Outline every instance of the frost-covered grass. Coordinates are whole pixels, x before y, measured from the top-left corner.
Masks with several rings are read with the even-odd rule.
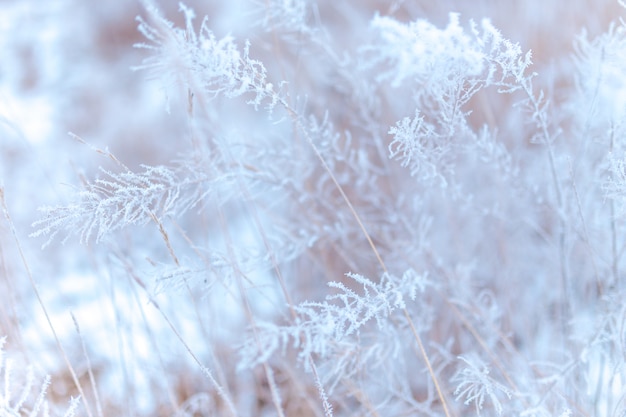
[[[156,3],[111,2],[97,12],[84,2],[67,0],[43,7],[30,1],[1,3],[0,126],[0,417],[25,415],[328,416],[500,416],[622,416],[626,411],[624,266],[626,193],[626,30],[624,5],[611,0],[496,2],[259,1]]]

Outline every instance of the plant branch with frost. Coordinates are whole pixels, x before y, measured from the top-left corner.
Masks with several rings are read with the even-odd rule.
[[[418,292],[423,292],[427,286],[432,285],[426,275],[420,275],[410,268],[400,277],[385,273],[377,283],[358,274],[345,274],[362,287],[362,294],[357,293],[340,282],[330,282],[329,287],[339,290],[337,294],[327,296],[324,302],[303,302],[294,307],[297,314],[295,323],[284,326],[277,326],[272,323],[260,323],[262,345],[246,344],[242,349],[242,367],[248,367],[266,360],[280,349],[284,349],[290,344],[299,351],[298,356],[306,364],[305,359],[313,355],[323,359],[328,358],[335,349],[345,348],[346,339],[358,335],[362,328],[373,319],[380,330],[389,324],[388,318],[394,311],[406,309],[406,299],[415,300]],[[348,340],[348,345],[354,342]]]
[[[453,379],[459,382],[454,394],[457,400],[465,397],[465,404],[475,403],[477,415],[479,415],[484,406],[485,398],[489,399],[498,415],[502,415],[503,407],[496,393],[500,392],[505,394],[510,399],[512,393],[508,388],[494,380],[489,374],[490,372],[488,368],[479,358],[475,357],[470,358],[462,356],[458,359],[464,362],[466,366],[457,373]]]
[[[6,352],[2,349],[6,341],[6,336],[0,339],[0,416],[5,417],[19,417],[24,416],[35,417],[39,416],[44,417],[51,417],[50,407],[46,398],[51,379],[48,374],[44,377],[36,397],[32,398],[33,388],[35,378],[33,367],[29,366],[19,369],[20,373],[15,373],[16,368],[13,360],[6,358]],[[73,417],[76,413],[80,400],[79,398],[71,398],[69,407],[63,415],[63,417]],[[23,381],[16,381],[19,376],[26,377]],[[51,413],[54,416],[62,414]]]
[[[524,73],[531,63],[531,52],[523,54],[520,46],[504,38],[488,19],[483,19],[479,25],[471,21],[469,31],[464,30],[459,23],[459,14],[450,13],[448,26],[442,30],[423,18],[406,24],[389,17],[376,16],[371,22],[371,27],[376,36],[374,41],[360,49],[364,68],[374,68],[378,70],[376,79],[379,83],[390,81],[392,87],[398,87],[406,83],[414,87],[418,98],[433,99],[454,102],[458,106],[462,106],[481,88],[492,85],[510,87],[518,83],[525,77]]]
[[[48,240],[44,246],[48,245],[60,231],[65,229],[68,233],[64,240],[73,235],[77,235],[82,243],[86,243],[94,236],[97,243],[114,231],[119,230],[130,225],[145,225],[155,218],[160,219],[169,216],[177,217],[196,206],[209,194],[215,191],[211,186],[216,187],[229,181],[228,175],[211,176],[202,170],[182,165],[174,168],[162,166],[143,166],[143,172],[129,172],[118,173],[102,170],[104,177],[86,185],[86,189],[77,193],[77,201],[65,206],[44,207],[40,209],[46,216],[32,224],[38,230],[30,236],[49,235]]]
[[[435,180],[444,188],[448,183],[448,178],[453,170],[454,145],[464,138],[478,136],[469,127],[466,119],[469,113],[464,107],[480,90],[495,85],[500,93],[511,93],[525,87],[531,77],[524,74],[531,63],[531,52],[523,54],[519,45],[508,40],[486,19],[482,20],[480,26],[471,21],[469,31],[460,26],[458,14],[451,13],[447,28],[441,29],[422,19],[406,24],[401,23],[389,17],[376,16],[371,23],[372,29],[377,36],[373,42],[362,48],[361,53],[364,69],[377,69],[376,81],[380,83],[390,81],[393,88],[404,86],[412,89],[416,108],[414,118],[405,117],[387,131],[394,138],[389,145],[389,157],[401,161],[402,166],[410,168],[411,175],[428,182]]]
[[[148,8],[151,23],[138,16],[139,30],[150,43],[138,43],[136,47],[150,50],[152,54],[144,60],[143,64],[134,69],[150,70],[155,77],[163,79],[165,85],[182,83],[185,88],[193,93],[199,90],[213,97],[224,95],[231,98],[251,93],[253,97],[249,102],[256,108],[265,102],[269,109],[273,108],[279,99],[272,84],[267,81],[267,71],[261,62],[250,58],[249,53],[250,43],[246,42],[243,52],[240,52],[232,37],[228,36],[218,39],[208,26],[208,17],[203,18],[198,34],[193,26],[194,12],[180,2],[179,10],[184,13],[186,24],[185,29],[175,27],[171,22],[166,19],[153,7]]]

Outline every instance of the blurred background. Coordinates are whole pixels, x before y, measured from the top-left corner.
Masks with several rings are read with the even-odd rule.
[[[190,148],[184,99],[171,96],[147,71],[135,71],[148,52],[132,45],[146,41],[138,31],[136,16],[146,16],[144,5],[132,0],[91,1],[79,0],[0,0],[0,181],[11,222],[5,216],[0,219],[0,336],[7,335],[6,351],[25,364],[37,363],[39,372],[53,374],[50,399],[65,405],[69,396],[77,394],[29,279],[31,275],[63,347],[75,364],[81,378],[88,378],[87,367],[96,372],[109,416],[134,410],[133,415],[166,415],[207,385],[180,342],[172,338],[170,329],[155,310],[148,308],[149,299],[121,261],[125,247],[143,247],[146,252],[132,254],[147,268],[164,260],[168,253],[150,238],[127,232],[127,246],[94,249],[93,244],[81,245],[73,239],[41,248],[46,239],[28,237],[33,231],[31,224],[40,217],[38,207],[67,204],[81,184],[99,175],[99,166],[110,170],[115,165],[105,153],[109,151],[130,168],[168,163]],[[461,13],[461,22],[488,17],[506,38],[533,52],[533,70],[543,75],[537,84],[551,92],[556,105],[568,95],[574,80],[564,75],[572,64],[573,40],[585,30],[591,38],[603,32],[622,10],[614,0],[542,0],[338,1],[322,0],[315,2],[315,21],[327,30],[335,53],[354,51],[373,15],[390,15],[403,22],[424,18],[443,28],[451,11]],[[198,27],[204,15],[217,36],[233,35],[241,46],[249,38],[252,57],[272,66],[272,38],[259,32],[257,23],[263,19],[266,2],[250,0],[195,0],[184,3],[196,12]],[[231,356],[228,346],[207,347],[196,334],[209,331],[213,336],[240,329],[235,325],[229,331],[229,323],[245,320],[228,309],[228,293],[206,324],[197,325],[195,306],[175,296],[160,300],[163,311],[177,311],[177,327],[194,350],[214,362]],[[157,1],[165,17],[182,27],[185,20],[175,1]],[[476,112],[476,125],[497,121],[499,115]],[[84,362],[83,342],[92,364]],[[154,341],[162,347],[155,360]],[[232,364],[225,364],[220,372],[228,374]],[[210,402],[212,398],[198,397],[194,400]],[[295,81],[295,71],[285,81]],[[80,136],[87,144],[81,143],[72,135]],[[202,293],[194,298],[203,303]],[[77,332],[72,315],[81,329]]]

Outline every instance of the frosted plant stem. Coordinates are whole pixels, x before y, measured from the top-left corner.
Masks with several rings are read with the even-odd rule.
[[[132,392],[129,374],[129,353],[124,345],[125,337],[124,339],[123,320],[118,305],[116,288],[112,279],[109,279],[108,286],[109,294],[108,301],[110,301],[111,307],[114,312],[115,322],[116,326],[115,327],[117,351],[117,355],[119,359],[119,365],[121,370],[124,387],[124,391],[128,393]],[[132,395],[124,395],[124,409],[127,416],[132,417],[130,413],[132,409],[133,400]]]
[[[571,164],[571,160],[569,160],[570,175],[578,212],[583,230],[584,238],[584,242],[587,247],[592,264],[596,286],[597,296],[601,297],[603,292],[602,283],[601,283],[596,260],[595,252],[592,247],[587,225],[583,212],[582,206],[575,180],[573,168]]]
[[[68,357],[64,349],[61,344],[53,324],[38,289],[22,248],[13,222],[10,216],[8,208],[5,201],[4,188],[0,187],[0,202],[4,216],[8,223],[19,253],[31,285],[39,304],[41,307],[47,322],[51,330],[57,346],[72,377],[74,383],[85,405],[86,410],[89,417],[94,417],[89,403],[86,398],[81,384],[73,367],[70,362]]]
[[[225,226],[223,226],[223,231],[227,244],[227,249],[230,257],[236,270],[236,282],[244,307],[245,313],[252,327],[255,341],[257,345],[257,348],[260,352],[261,346],[258,334],[256,322],[241,278],[244,274],[237,265],[237,259],[234,253],[232,240],[230,234]],[[276,385],[272,370],[265,360],[262,363],[271,393],[273,403],[279,417],[285,417],[284,413],[282,409],[280,394]],[[222,209],[218,208],[219,217],[222,225],[227,224]]]
[[[271,248],[264,232],[254,204],[246,187],[238,180],[238,185],[249,204],[248,207],[252,207],[252,215],[262,237],[266,249],[270,255],[272,262],[275,271],[284,296],[288,302],[293,317],[295,318],[295,312],[293,309],[293,304],[288,294],[285,283],[280,270],[274,253]],[[273,402],[279,417],[284,417],[284,413],[282,409],[280,393],[276,384],[273,372],[270,366],[264,361],[262,365],[268,382]],[[245,306],[245,311],[249,321],[252,324],[253,332],[257,346],[260,346],[254,318],[241,278],[245,275],[237,267],[237,285]],[[227,229],[223,230],[228,242],[227,246],[230,258],[235,262],[236,258],[232,250],[233,244]],[[219,214],[222,224],[226,224],[222,210],[218,209]],[[190,119],[192,116],[192,99],[190,95],[189,99],[190,105],[189,113]],[[165,239],[169,249],[170,248],[169,239]],[[236,162],[229,152],[229,156],[234,163]],[[178,264],[171,248],[170,252]],[[162,226],[159,224],[162,231]]]
[[[567,329],[567,323],[571,314],[572,301],[569,287],[570,285],[570,281],[566,262],[565,243],[565,223],[564,218],[562,193],[558,177],[555,166],[555,159],[553,149],[549,139],[548,139],[548,152],[551,171],[554,181],[557,194],[558,213],[559,223],[559,254],[562,285],[565,301],[562,311],[562,317],[561,317],[563,333],[564,337],[565,337]]]
[[[620,288],[618,267],[619,263],[619,258],[617,246],[617,237],[616,216],[615,199],[609,199],[610,219],[611,241],[612,258],[611,267],[613,283],[612,284],[614,288],[618,289]],[[613,125],[610,130],[610,152],[613,152],[615,141],[615,129]]]
[[[316,386],[323,404],[325,417],[333,417],[332,406],[329,402],[328,398],[324,389],[315,364],[312,357],[309,354],[308,358],[309,364],[311,367],[314,377]]]
[[[434,371],[431,363],[421,339],[416,329],[408,311],[405,307],[402,310],[405,317],[418,344],[420,351],[428,369],[428,371],[434,384],[439,398],[442,404],[444,410],[444,414],[448,417],[452,416],[448,408],[446,400]]]
[[[130,288],[134,299],[142,318],[142,320],[145,325],[145,332],[157,356],[160,368],[165,376],[168,372],[164,362],[162,353],[153,331],[150,327],[146,314],[144,304],[140,301],[136,286],[131,284],[132,282],[129,277]],[[176,395],[170,381],[166,377],[164,383],[168,398],[168,399],[173,409],[178,413],[180,409],[176,399]]]
[[[567,270],[565,248],[565,227],[563,195],[559,178],[557,173],[553,145],[553,137],[549,130],[547,118],[545,110],[541,108],[538,97],[537,99],[533,93],[531,83],[532,82],[528,81],[522,84],[522,87],[529,100],[533,113],[536,124],[539,129],[548,151],[549,166],[552,179],[557,200],[557,211],[559,226],[558,238],[560,271],[562,289],[565,301],[562,306],[561,317],[561,323],[564,345],[567,332],[567,323],[571,314],[571,310],[572,302],[569,288],[570,284],[569,274]]]
[[[308,142],[327,173],[336,187],[358,224],[383,271],[388,272],[387,268],[379,252],[350,200],[341,186],[335,176],[304,127],[300,123],[296,113],[285,101],[281,99],[281,103],[293,117],[295,122],[299,125]],[[443,394],[427,353],[407,309],[404,307],[403,311],[406,319],[409,324],[420,349],[423,358],[428,368],[431,377],[435,386],[446,416],[451,417],[445,398]],[[332,409],[328,409],[325,403],[325,412],[328,411],[332,413]],[[311,368],[315,371],[314,364]],[[322,398],[326,401],[325,394]],[[318,388],[322,389],[321,384]]]
[[[246,201],[246,206],[251,214],[258,230],[264,246],[269,256],[283,295],[289,307],[291,316],[295,320],[297,316],[294,308],[294,304],[288,292],[285,281],[279,266],[275,253],[272,249],[268,240],[261,221],[259,217],[256,205],[253,200],[247,187],[238,180],[238,184]],[[232,154],[228,156],[232,158]]]
[[[294,322],[297,317],[293,302],[288,292],[274,252],[271,248],[258,215],[256,208],[247,188],[243,184],[239,183],[241,191],[248,202],[247,208],[249,207],[264,244],[265,248],[269,254],[283,294],[290,310],[290,313]],[[309,354],[309,364],[313,372],[316,385],[323,403],[324,411],[326,417],[332,417],[332,406],[329,402],[318,374],[316,366],[311,356]],[[274,403],[280,417],[284,417],[279,392],[274,380],[273,372],[265,360],[263,365],[268,381]],[[250,321],[253,325],[253,332],[257,346],[260,346],[254,318],[242,285],[239,280],[237,280],[246,308],[246,312]],[[317,150],[311,142],[309,142],[329,173],[330,170]],[[339,190],[349,204],[347,197],[335,179],[335,184],[341,189]],[[220,217],[223,222],[223,214],[220,209]],[[354,214],[361,225],[359,218],[353,210]],[[372,244],[371,240],[363,228],[363,230]],[[382,261],[377,254],[379,260],[382,265]],[[230,251],[231,246],[230,243],[228,246]],[[230,242],[230,238],[228,234],[227,235]],[[234,254],[231,254],[234,260]]]
[[[383,261],[379,252],[361,220],[360,217],[340,184],[318,149],[314,144],[312,139],[300,121],[296,112],[281,98],[280,102],[293,118],[294,122],[300,127],[306,139],[309,144],[333,183],[342,197],[356,221],[359,227],[363,233],[378,262],[386,273],[387,269]]]
[[[189,296],[194,308],[194,313],[197,318],[203,336],[208,340],[209,336],[205,328],[205,324],[203,319],[197,302],[193,297],[192,289],[187,281],[185,279],[185,288]],[[179,233],[198,257],[200,259],[210,268],[210,262],[200,252],[189,237],[176,221],[172,218],[168,219],[174,226]],[[218,378],[225,386],[227,383],[226,377],[223,368],[218,360],[213,347],[209,344],[207,344],[207,349],[214,368]],[[144,317],[144,321],[147,325],[147,321]]]
[[[145,292],[150,302],[162,316],[168,326],[183,346],[193,360],[199,367],[202,372],[209,380],[214,387],[219,397],[223,400],[227,407],[230,415],[237,417],[238,415],[236,409],[225,388],[221,386],[207,367],[201,363],[201,362],[176,328],[165,312],[150,294],[147,288],[141,279],[133,273],[128,264],[126,266],[127,272],[133,279]]]
[[[517,386],[506,370],[504,366],[495,353],[487,344],[472,324],[458,309],[450,300],[446,300],[447,304],[476,340],[489,356],[494,364],[502,374],[510,386],[515,392],[519,391]],[[527,405],[530,405],[526,402]]]
[[[99,396],[96,382],[95,377],[93,373],[93,369],[90,358],[87,351],[84,338],[82,334],[77,320],[74,314],[70,313],[80,340],[82,349],[87,365],[87,369],[96,405],[96,410],[99,417],[104,417],[102,406]]]
[[[180,267],[180,263],[175,253],[170,241],[169,236],[164,227],[162,223],[151,210],[147,213],[157,225],[160,233],[167,247],[169,253],[175,263],[177,267]]]
[[[613,278],[613,284],[616,289],[619,289],[620,286],[618,269],[619,259],[617,247],[617,231],[615,218],[616,212],[614,199],[611,199],[609,204],[610,212],[611,239],[612,259],[611,267]]]

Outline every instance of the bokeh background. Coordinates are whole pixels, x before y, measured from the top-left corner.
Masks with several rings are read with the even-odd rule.
[[[48,312],[59,341],[83,380],[87,381],[89,368],[95,375],[105,415],[170,415],[191,398],[209,410],[213,397],[196,395],[211,389],[162,316],[151,308],[147,294],[159,286],[133,277],[135,267],[146,271],[163,263],[169,255],[155,234],[132,228],[119,236],[116,247],[58,239],[43,249],[45,238],[32,238],[32,223],[41,217],[39,207],[68,204],[82,184],[102,174],[100,170],[117,168],[107,155],[109,151],[132,170],[148,165],[168,164],[190,149],[185,96],[166,88],[147,71],[135,71],[149,52],[133,45],[146,41],[138,30],[136,16],[146,16],[144,5],[132,0],[91,1],[77,0],[0,0],[0,185],[4,191],[7,216],[0,217],[0,336],[6,335],[5,354],[24,366],[34,364],[38,374],[52,374],[49,401],[63,407],[77,393],[34,291],[35,286]],[[539,73],[535,86],[546,89],[557,109],[571,97],[574,40],[584,32],[591,38],[605,32],[611,22],[626,14],[614,0],[426,1],[321,1],[314,2],[312,20],[325,29],[337,54],[357,49],[372,17],[379,13],[405,22],[424,18],[443,28],[451,11],[460,13],[462,23],[488,17],[503,35],[533,53],[532,71]],[[205,340],[225,340],[244,331],[246,318],[227,289],[217,289],[210,296],[205,289],[196,293],[156,291],[162,309],[168,312],[192,350],[215,366],[219,379],[249,384],[250,401],[268,401],[266,391],[256,385],[255,378],[235,377],[235,347],[222,342],[208,347]],[[265,64],[275,82],[286,81],[302,94],[319,94],[310,70],[299,71],[296,64],[286,70],[276,63],[277,54],[288,62],[299,59],[287,51],[277,52],[272,36],[258,29],[265,16],[266,2],[249,0],[215,1],[186,1],[196,13],[198,27],[204,15],[217,37],[232,35],[242,46],[245,39],[251,42],[251,55]],[[476,106],[471,123],[507,129],[509,104],[505,101]],[[266,126],[252,110],[226,106],[215,120],[231,125]],[[158,1],[163,16],[181,27],[186,23],[176,1]],[[320,297],[320,287],[303,279],[300,299]],[[508,315],[525,315],[511,306]],[[344,263],[332,268],[346,272]],[[312,391],[311,385],[293,388]],[[297,264],[290,271],[300,273]],[[223,303],[211,303],[212,296]],[[144,292],[141,283],[152,289]]]

